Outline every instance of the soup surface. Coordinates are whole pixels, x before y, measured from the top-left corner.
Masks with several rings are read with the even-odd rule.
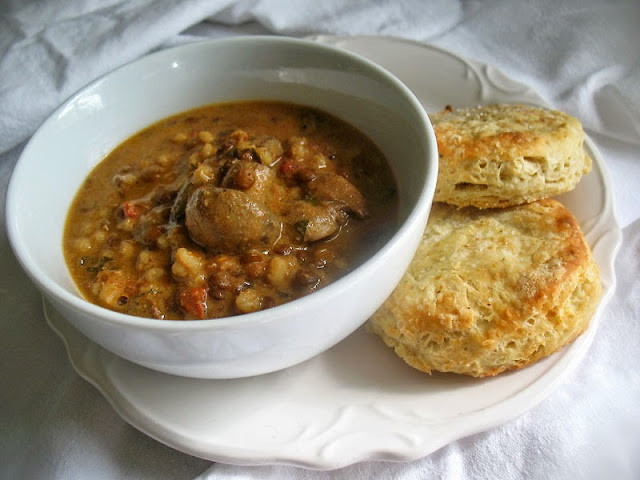
[[[94,168],[77,193],[68,214],[63,241],[66,260],[72,276],[83,295],[93,303],[127,314],[162,319],[197,319],[225,317],[269,308],[313,292],[338,278],[361,263],[389,238],[397,222],[397,196],[394,180],[384,156],[368,138],[350,125],[322,111],[289,103],[253,101],[211,105],[172,116],[146,128],[121,144]]]

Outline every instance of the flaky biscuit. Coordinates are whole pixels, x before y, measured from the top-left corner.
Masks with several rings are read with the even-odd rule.
[[[411,366],[429,373],[433,370],[483,377],[526,366],[568,344],[586,330],[596,307],[601,290],[598,268],[576,220],[562,204],[551,198],[532,203],[505,209],[480,210],[471,208],[461,209],[442,204],[434,204],[430,218],[417,253],[397,288],[368,322],[368,327]]]
[[[461,109],[449,109],[429,115],[435,131],[439,153],[439,168],[434,200],[462,207],[473,206],[480,208],[506,207],[534,201],[569,191],[575,188],[582,176],[591,170],[591,160],[583,149],[584,132],[578,120],[562,112],[524,105],[492,105]]]

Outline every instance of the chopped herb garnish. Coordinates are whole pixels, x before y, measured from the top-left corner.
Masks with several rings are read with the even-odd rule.
[[[304,200],[314,206],[316,206],[320,204],[319,199],[315,196],[311,195],[307,195]]]
[[[100,261],[95,264],[91,266],[87,267],[87,271],[92,272],[99,272],[105,269],[105,266],[109,263],[113,261],[112,257],[104,256],[100,259]],[[82,267],[86,263],[86,259],[82,259],[81,261],[81,265]]]
[[[301,220],[295,223],[294,226],[297,232],[303,237],[305,236],[306,230],[309,223],[309,220],[304,219],[306,220]]]

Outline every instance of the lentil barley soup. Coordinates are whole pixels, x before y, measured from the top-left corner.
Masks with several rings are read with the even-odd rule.
[[[65,226],[64,249],[69,270],[80,291],[89,301],[113,310],[139,316],[163,319],[199,319],[225,317],[269,308],[313,292],[340,277],[358,265],[389,238],[397,221],[397,197],[394,179],[384,156],[367,137],[346,123],[322,111],[289,103],[253,101],[210,105],[167,118],[130,137],[97,165],[82,185],[71,206]]]

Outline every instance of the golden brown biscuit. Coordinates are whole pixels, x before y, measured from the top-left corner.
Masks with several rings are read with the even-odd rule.
[[[566,208],[556,200],[548,199],[507,209],[480,210],[471,208],[459,209],[443,204],[434,204],[428,224],[417,252],[407,272],[392,294],[368,322],[368,327],[411,366],[429,373],[433,370],[483,377],[526,366],[568,344],[585,331],[597,305],[601,288],[598,268],[576,220]]]
[[[583,150],[584,133],[580,121],[564,113],[531,106],[519,105],[492,105],[456,110],[449,109],[429,115],[435,131],[440,157],[438,178],[434,199],[460,207],[473,206],[480,208],[508,207],[541,199],[573,190],[582,176],[591,170],[591,160]]]

